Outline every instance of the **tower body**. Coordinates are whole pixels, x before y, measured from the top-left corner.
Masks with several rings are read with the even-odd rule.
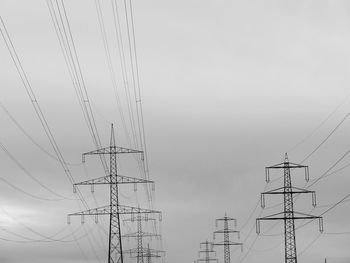
[[[284,199],[284,213],[285,221],[284,219],[285,242],[285,263],[297,263],[296,241],[295,234],[294,211],[293,202],[292,185],[290,172],[289,163],[287,158],[284,163],[284,192],[285,190]]]

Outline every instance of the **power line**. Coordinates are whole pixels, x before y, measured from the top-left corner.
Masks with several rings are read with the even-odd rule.
[[[336,113],[341,106],[345,104],[345,102],[349,99],[350,95],[350,92],[345,98],[344,100],[340,102],[328,116],[313,130],[299,142],[288,150],[287,153],[291,152],[296,148],[312,137],[332,116]]]
[[[72,185],[74,183],[74,179],[71,174],[69,167],[67,165],[59,147],[52,133],[49,125],[46,119],[40,106],[22,65],[15,48],[12,42],[8,32],[1,16],[0,15],[0,20],[1,24],[0,31],[13,62],[20,77],[23,85],[31,102],[37,116],[45,132],[46,136],[47,136],[54,151],[63,169],[66,176],[69,180]],[[88,208],[88,206],[82,194],[78,191],[79,198],[83,205]],[[57,5],[59,3],[56,1]],[[40,234],[39,232],[36,233]]]
[[[302,160],[301,163],[303,163],[308,159],[323,145],[334,133],[345,121],[348,117],[349,117],[350,113],[347,113],[346,115],[337,125],[321,142],[317,147]]]

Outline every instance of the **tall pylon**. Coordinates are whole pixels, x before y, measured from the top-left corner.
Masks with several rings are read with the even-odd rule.
[[[213,252],[216,257],[216,253],[213,248],[214,246],[213,242],[204,241],[206,242],[200,242],[200,249],[203,249],[199,251],[199,259],[197,259],[197,262],[201,262],[210,263],[211,261],[215,261],[218,262],[217,258],[212,258],[211,255]],[[201,257],[204,253],[204,258],[201,258]],[[204,248],[203,247],[204,245]]]
[[[120,215],[122,214],[131,215],[140,213],[145,214],[157,213],[161,215],[160,211],[138,208],[140,207],[135,207],[120,205],[119,200],[119,194],[118,189],[120,184],[125,184],[154,183],[153,181],[142,179],[119,175],[117,172],[117,154],[139,154],[143,155],[142,151],[124,148],[116,146],[114,130],[112,123],[111,128],[110,146],[82,154],[84,163],[87,155],[109,155],[109,175],[102,177],[81,182],[73,185],[73,190],[75,193],[77,185],[90,185],[92,193],[94,190],[94,185],[110,185],[110,203],[109,205],[80,212],[71,214],[68,215],[68,224],[70,221],[70,216],[81,216],[82,223],[84,223],[84,216],[89,215],[94,215],[96,224],[98,221],[98,215],[109,215],[108,263],[123,263],[122,234],[121,236]]]
[[[213,242],[214,246],[224,246],[224,263],[230,263],[230,246],[240,246],[242,250],[243,246],[243,243],[235,242],[231,241],[230,238],[230,234],[237,234],[239,240],[240,236],[240,232],[236,230],[229,227],[229,222],[234,222],[234,225],[236,228],[237,224],[237,219],[230,217],[229,218],[225,212],[225,216],[221,218],[216,219],[216,227],[218,227],[218,222],[223,222],[223,229],[218,230],[214,231],[213,235],[214,241],[215,239],[217,234],[223,234],[224,241],[222,242]]]
[[[279,213],[259,218],[256,219],[256,230],[259,235],[260,231],[260,220],[284,220],[285,253],[285,263],[297,263],[297,251],[296,247],[295,224],[294,220],[303,219],[312,219],[310,220],[319,219],[319,228],[320,232],[323,232],[323,222],[322,217],[301,213],[294,211],[294,204],[293,195],[308,193],[312,195],[312,205],[316,207],[316,196],[315,191],[310,191],[306,189],[297,188],[292,186],[291,175],[291,169],[304,169],[305,176],[305,180],[309,181],[309,171],[308,166],[289,162],[287,153],[286,152],[284,162],[276,165],[270,166],[265,168],[266,174],[266,181],[269,182],[269,171],[272,169],[283,169],[284,173],[284,186],[276,189],[265,192],[261,194],[261,205],[263,209],[265,206],[265,195],[270,194],[281,194],[284,198],[284,211]]]
[[[156,220],[153,218],[149,218],[148,215],[144,215],[143,217],[141,213],[137,213],[135,219],[133,215],[132,217],[124,220],[125,221],[135,222],[136,220],[137,226],[137,232],[125,234],[121,237],[132,238],[136,238],[137,242],[137,247],[136,249],[137,253],[136,257],[137,259],[137,263],[144,263],[144,258],[145,256],[143,244],[143,239],[147,237],[147,238],[151,238],[156,237],[154,238],[159,238],[162,236],[160,235],[155,233],[145,232],[143,231],[142,226],[142,222],[147,222],[151,220]]]

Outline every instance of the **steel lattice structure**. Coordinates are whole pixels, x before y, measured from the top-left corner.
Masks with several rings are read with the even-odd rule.
[[[216,227],[218,224],[218,222],[223,222],[223,229],[217,230],[214,232],[213,237],[215,240],[216,234],[223,234],[224,241],[222,242],[213,243],[214,246],[224,246],[224,263],[230,263],[230,246],[241,246],[241,250],[243,247],[243,243],[234,242],[230,241],[230,234],[237,234],[239,239],[240,235],[240,232],[236,230],[232,229],[229,228],[229,222],[231,221],[235,222],[234,223],[235,228],[237,225],[237,221],[235,218],[229,217],[225,214],[224,218],[220,218],[216,219]]]
[[[305,170],[305,180],[309,181],[309,171],[308,166],[289,162],[287,153],[285,156],[285,161],[282,163],[265,168],[266,174],[266,181],[269,182],[269,171],[272,169],[283,169],[284,186],[283,187],[268,191],[261,194],[261,205],[263,209],[265,206],[265,195],[272,195],[279,194],[284,196],[284,211],[279,213],[259,218],[256,219],[256,230],[259,235],[260,231],[260,220],[284,220],[285,252],[285,263],[297,263],[297,251],[296,247],[295,224],[294,220],[303,219],[312,219],[310,220],[319,219],[319,228],[320,232],[323,232],[323,224],[322,217],[301,213],[294,211],[294,204],[293,195],[308,193],[312,195],[312,205],[316,207],[316,198],[315,191],[310,191],[306,189],[297,188],[292,186],[291,175],[291,169],[298,169],[300,168]]]
[[[200,242],[200,249],[203,249],[199,251],[199,259],[197,259],[197,262],[201,262],[210,263],[211,261],[215,261],[218,263],[218,261],[216,258],[212,258],[211,255],[213,252],[216,257],[216,253],[213,249],[214,245],[213,242],[204,241],[206,242]],[[202,256],[204,253],[204,258],[201,258],[201,254]],[[204,248],[203,247],[204,245]]]
[[[123,214],[130,215],[143,213],[144,214],[152,214],[157,213],[161,215],[160,211],[138,208],[140,207],[135,207],[120,205],[119,202],[118,188],[119,184],[129,184],[150,183],[154,184],[154,182],[152,181],[124,176],[119,175],[117,172],[117,154],[141,154],[143,159],[143,152],[138,150],[129,149],[116,146],[115,141],[114,129],[112,123],[110,142],[110,146],[89,152],[83,154],[83,163],[85,160],[85,156],[90,155],[109,155],[109,175],[102,177],[74,184],[73,187],[73,191],[75,192],[77,185],[90,185],[92,193],[94,190],[94,185],[110,185],[110,203],[109,205],[80,212],[71,214],[68,215],[68,223],[70,216],[81,216],[82,223],[84,223],[84,216],[89,215],[94,215],[96,224],[98,221],[98,215],[109,215],[109,226],[108,263],[123,263],[123,258],[122,239],[120,221],[120,215]]]
[[[137,232],[126,234],[121,237],[132,238],[136,238],[137,242],[137,250],[136,248],[137,253],[136,257],[137,259],[137,263],[144,263],[144,259],[145,255],[143,247],[143,239],[147,237],[148,238],[153,238],[151,237],[159,238],[162,236],[160,235],[155,233],[145,232],[143,231],[142,226],[142,222],[146,222],[152,220],[156,220],[153,218],[149,218],[147,214],[146,213],[143,217],[140,212],[138,213],[137,214],[135,219],[132,215],[132,217],[124,220],[125,221],[135,222],[136,220],[137,226]]]
[[[161,258],[163,254],[164,255],[165,255],[165,251],[152,249],[150,248],[149,244],[147,244],[147,248],[142,248],[141,251],[137,248],[124,251],[130,253],[130,256],[133,257],[139,258],[141,252],[141,257],[146,259],[146,263],[151,263],[151,259],[154,258]]]

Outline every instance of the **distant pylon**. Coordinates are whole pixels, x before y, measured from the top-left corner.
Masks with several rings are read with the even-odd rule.
[[[94,190],[94,185],[99,185],[106,184],[110,186],[110,203],[109,205],[80,212],[71,214],[68,215],[68,224],[70,216],[81,216],[82,223],[84,223],[84,215],[94,215],[96,224],[98,221],[98,215],[109,215],[110,220],[109,223],[109,238],[108,263],[123,263],[122,238],[120,224],[120,215],[123,214],[132,215],[138,213],[142,213],[146,214],[157,213],[160,215],[160,211],[146,209],[142,209],[137,207],[125,206],[119,204],[119,197],[118,186],[121,184],[133,184],[135,185],[141,183],[155,183],[152,181],[119,175],[117,172],[117,154],[143,154],[142,151],[124,148],[116,146],[115,141],[114,129],[112,123],[111,128],[110,146],[89,152],[83,154],[83,163],[85,160],[85,155],[110,155],[110,162],[109,175],[102,177],[74,184],[73,187],[73,191],[75,192],[77,185],[90,185],[92,193]]]
[[[148,238],[153,238],[151,237],[159,238],[162,236],[161,235],[154,233],[144,232],[142,228],[142,221],[146,222],[152,220],[156,220],[153,218],[149,218],[148,215],[142,216],[141,213],[137,213],[136,218],[132,217],[124,220],[125,221],[137,222],[137,232],[126,234],[121,237],[131,238],[136,238],[137,242],[137,253],[136,257],[137,259],[137,263],[144,263],[144,259],[145,255],[143,247],[143,239],[147,237]]]
[[[218,222],[223,222],[223,229],[217,230],[214,233],[213,237],[215,240],[216,234],[223,234],[224,240],[223,242],[218,242],[213,244],[215,245],[224,246],[224,263],[230,263],[230,246],[241,246],[241,250],[243,247],[243,243],[234,242],[230,240],[230,234],[237,234],[238,238],[240,237],[240,232],[236,230],[232,229],[229,228],[229,222],[231,221],[235,222],[234,223],[235,228],[237,224],[237,219],[230,217],[229,218],[225,212],[225,217],[216,219],[216,226],[218,226]]]
[[[141,255],[141,257],[146,259],[146,262],[144,263],[151,263],[151,258],[160,258],[165,255],[165,251],[161,250],[151,249],[149,245],[150,244],[147,244],[147,248],[142,248]],[[135,249],[131,249],[124,251],[130,254],[130,256],[135,258],[140,258],[139,256],[140,250],[137,248],[133,248]]]
[[[204,241],[206,242],[200,242],[200,249],[203,249],[199,251],[199,259],[197,259],[197,262],[201,262],[203,261],[206,263],[211,263],[209,262],[214,261],[218,262],[219,261],[215,258],[211,258],[211,255],[213,252],[216,257],[216,253],[213,249],[213,242]],[[204,258],[201,258],[201,257],[204,253]],[[204,248],[203,247],[204,245]]]
[[[312,194],[312,203],[315,208],[316,204],[316,198],[315,191],[311,191],[295,187],[292,186],[291,175],[291,169],[296,169],[300,168],[304,169],[305,173],[305,178],[307,182],[309,179],[309,171],[308,166],[293,163],[289,162],[287,153],[285,154],[285,158],[284,162],[279,164],[268,167],[265,168],[266,174],[266,181],[269,182],[269,171],[272,169],[283,169],[284,173],[284,186],[276,189],[265,192],[261,194],[261,205],[263,209],[265,206],[265,195],[270,194],[279,194],[283,195],[284,199],[284,211],[279,213],[256,219],[256,228],[258,235],[260,232],[260,220],[284,220],[285,252],[285,263],[297,263],[297,251],[296,246],[295,225],[294,220],[301,219],[319,219],[319,229],[321,233],[323,230],[323,226],[322,217],[296,212],[294,210],[294,204],[293,195],[298,194],[308,193]]]

